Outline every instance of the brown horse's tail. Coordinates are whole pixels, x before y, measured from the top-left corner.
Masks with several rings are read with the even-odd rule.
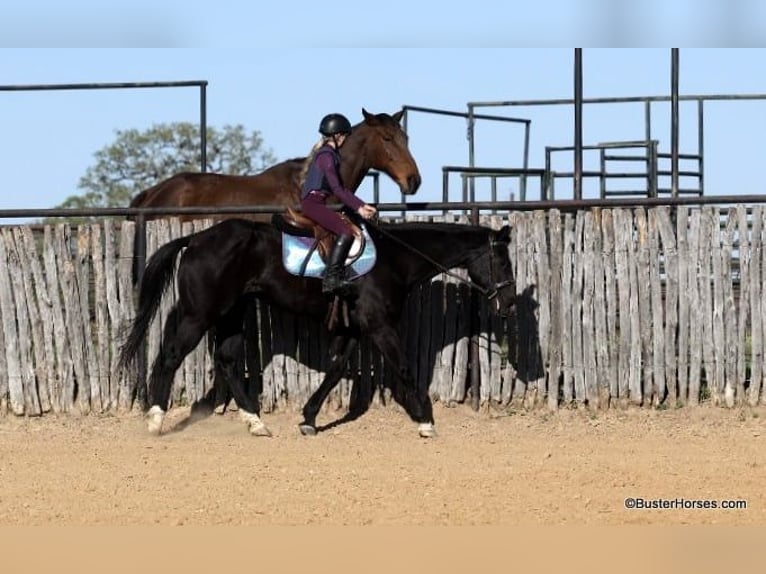
[[[146,267],[140,289],[137,313],[131,325],[130,331],[121,349],[119,363],[119,369],[127,369],[134,363],[147,335],[148,328],[158,309],[163,295],[175,277],[176,267],[175,263],[179,252],[189,244],[194,234],[190,234],[167,243],[152,255]]]

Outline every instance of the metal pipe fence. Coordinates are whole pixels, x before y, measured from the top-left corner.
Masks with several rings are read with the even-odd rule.
[[[39,91],[99,90],[130,89],[186,88],[195,87],[200,90],[199,103],[200,141],[200,171],[207,172],[207,80],[191,80],[189,81],[136,82],[88,83],[35,84],[0,85],[0,92]]]

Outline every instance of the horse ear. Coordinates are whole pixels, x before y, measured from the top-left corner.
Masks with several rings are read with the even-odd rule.
[[[510,226],[506,224],[502,228],[497,231],[496,236],[496,241],[503,242],[507,243],[510,242]]]
[[[403,109],[393,114],[392,117],[397,123],[400,123],[404,113]]]
[[[362,112],[365,122],[370,125],[374,125],[377,118],[376,118],[374,114],[369,113],[365,108],[362,108]]]

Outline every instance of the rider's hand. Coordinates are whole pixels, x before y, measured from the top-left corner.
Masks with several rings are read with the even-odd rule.
[[[369,220],[373,218],[377,213],[377,209],[373,206],[368,204],[364,204],[358,208],[357,212],[363,219]]]

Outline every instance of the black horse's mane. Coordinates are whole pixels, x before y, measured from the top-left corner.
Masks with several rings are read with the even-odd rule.
[[[387,229],[395,228],[400,230],[427,231],[434,231],[457,233],[470,229],[476,230],[481,229],[490,229],[483,226],[457,222],[419,221],[388,222],[383,221],[378,225]]]
[[[489,234],[491,229],[482,225],[454,222],[442,222],[416,221],[398,222],[380,221],[366,226],[375,239],[388,233],[392,233],[398,236],[400,232],[416,234],[420,232],[437,232],[446,236],[456,237],[467,233],[484,232]],[[256,230],[279,232],[282,230],[272,222],[266,222],[243,220],[241,221]]]
[[[387,232],[393,232],[397,237],[401,231],[406,235],[410,234],[414,235],[423,232],[436,232],[445,237],[458,237],[467,233],[474,233],[478,231],[490,232],[490,228],[470,224],[454,222],[382,222],[375,225],[371,225],[367,227],[376,239]]]

